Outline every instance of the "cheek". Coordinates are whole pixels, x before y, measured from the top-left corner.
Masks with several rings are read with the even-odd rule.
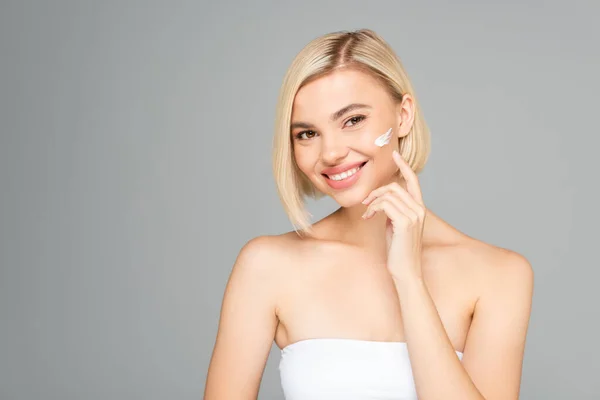
[[[387,131],[382,134],[375,137],[374,142],[375,146],[380,147],[380,148],[388,145],[390,142],[392,138],[392,130],[390,127]]]
[[[351,150],[360,153],[369,157],[374,157],[380,152],[380,148],[374,144],[375,138],[379,135],[375,135],[373,131],[366,131],[362,132],[356,132],[353,137],[349,136],[345,145]]]
[[[389,143],[381,147],[371,143],[372,153],[372,158],[374,170],[379,174],[387,175],[394,172],[398,168],[392,156],[392,153],[395,147],[394,148],[393,144],[391,140]]]
[[[392,154],[394,147],[392,142],[393,138],[388,141],[385,137],[381,140],[381,132],[366,132],[364,136],[360,140],[360,147],[364,154],[382,164],[386,164],[384,161],[389,158],[389,159],[393,163]],[[382,142],[388,142],[381,146]]]
[[[391,129],[369,127],[369,128],[361,133],[360,138],[358,138],[356,143],[359,144],[361,148],[375,156],[386,151],[388,147],[392,144],[393,136]],[[391,149],[390,154],[391,156]]]
[[[303,172],[308,175],[314,164],[312,153],[309,149],[305,148],[296,148],[294,151],[294,157],[299,169]]]

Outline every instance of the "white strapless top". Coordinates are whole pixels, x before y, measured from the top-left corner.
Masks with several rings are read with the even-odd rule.
[[[384,342],[350,339],[321,338],[302,340],[282,348],[279,367],[282,389],[287,400],[417,400],[417,396],[408,354],[407,344],[403,342]],[[462,360],[463,353],[456,351],[458,357]]]

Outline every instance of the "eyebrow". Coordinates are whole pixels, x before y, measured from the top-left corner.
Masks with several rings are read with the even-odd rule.
[[[330,121],[332,122],[337,120],[347,113],[354,110],[359,109],[371,109],[372,107],[366,104],[358,103],[352,103],[331,114]],[[298,128],[307,129],[315,127],[312,124],[304,122],[299,121],[291,124],[290,128],[293,129]]]

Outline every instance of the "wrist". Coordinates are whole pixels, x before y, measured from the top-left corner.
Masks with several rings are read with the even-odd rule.
[[[402,290],[413,287],[418,286],[423,286],[424,284],[423,278],[420,274],[412,273],[408,273],[401,276],[392,276],[393,283],[397,289],[402,289]]]

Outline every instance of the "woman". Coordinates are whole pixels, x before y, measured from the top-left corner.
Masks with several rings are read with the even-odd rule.
[[[429,150],[429,132],[404,67],[387,43],[371,30],[327,34],[309,43],[298,55],[286,74],[279,98],[274,143],[274,173],[281,200],[296,229],[290,233],[253,238],[240,250],[225,291],[218,332],[207,376],[205,399],[255,399],[273,340],[283,350],[279,369],[286,400],[351,399],[518,399],[523,358],[533,290],[532,267],[522,255],[478,241],[449,225],[425,206],[417,176],[425,164]],[[305,196],[319,197],[330,195],[341,208],[311,226],[302,203]]]

